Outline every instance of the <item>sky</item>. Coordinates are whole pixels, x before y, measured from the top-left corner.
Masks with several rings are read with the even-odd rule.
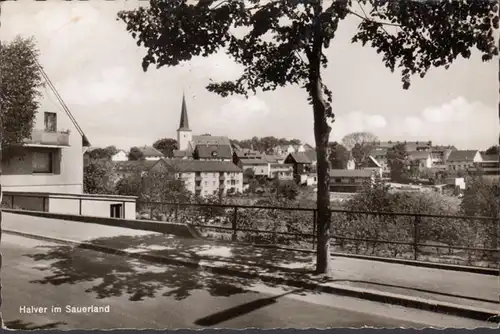
[[[146,1],[70,1],[48,0],[3,2],[0,40],[7,41],[18,35],[34,38],[41,53],[39,61],[94,147],[113,145],[125,149],[134,146],[150,145],[159,138],[175,138],[179,123],[182,95],[185,91],[192,134],[224,135],[236,139],[268,136],[297,138],[314,146],[312,108],[307,104],[305,92],[298,87],[291,86],[245,98],[237,96],[222,98],[204,89],[210,80],[216,81],[236,78],[242,69],[222,52],[208,58],[198,58],[176,67],[152,68],[143,73],[141,62],[145,52],[127,32],[124,23],[116,20],[118,11],[148,5]],[[325,51],[331,63],[322,76],[334,95],[333,107],[336,117],[332,126],[331,141],[340,141],[344,135],[357,131],[369,131],[378,136],[380,140],[431,140],[437,144],[446,145],[451,144],[460,149],[485,149],[497,143],[500,128],[498,117],[498,58],[484,64],[476,52],[469,60],[459,59],[448,69],[432,69],[424,79],[414,76],[410,90],[403,90],[399,74],[384,67],[380,56],[372,48],[350,43],[360,19],[353,17],[343,21],[331,46]],[[60,108],[55,102],[42,108]]]

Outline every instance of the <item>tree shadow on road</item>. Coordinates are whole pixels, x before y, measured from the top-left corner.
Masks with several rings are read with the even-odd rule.
[[[119,250],[125,250],[147,256],[157,255],[176,260],[188,260],[196,266],[201,261],[221,262],[235,270],[247,273],[250,277],[239,277],[232,275],[217,275],[183,266],[150,262],[122,255],[113,255],[70,245],[41,246],[38,253],[25,255],[38,263],[33,267],[48,274],[42,279],[31,282],[36,283],[58,285],[91,282],[92,286],[85,291],[95,293],[99,299],[127,295],[132,302],[155,297],[160,293],[164,296],[181,300],[189,297],[192,290],[204,290],[213,296],[229,296],[240,293],[247,293],[252,285],[260,281],[250,274],[260,272],[275,272],[279,270],[272,263],[288,264],[297,262],[297,255],[292,252],[277,252],[271,251],[258,253],[254,249],[230,248],[217,246],[200,240],[173,238],[167,235],[152,234],[143,236],[121,236],[88,240],[87,243]],[[302,273],[285,269],[282,274],[290,278],[297,278]],[[270,282],[266,285],[277,286]]]
[[[13,330],[37,330],[56,329],[60,329],[60,326],[67,325],[67,323],[63,322],[59,322],[47,323],[43,325],[37,325],[33,323],[29,322],[27,322],[17,319],[19,320],[7,321],[6,320],[5,325],[8,329]]]

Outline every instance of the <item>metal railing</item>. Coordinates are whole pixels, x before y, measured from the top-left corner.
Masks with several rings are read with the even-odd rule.
[[[331,209],[331,250],[337,252],[361,254],[383,257],[401,258],[424,261],[487,267],[497,267],[499,260],[500,219],[489,217],[438,215],[418,213],[374,212]],[[276,207],[261,205],[252,205],[152,202],[136,201],[137,218],[142,219],[190,224],[196,227],[201,234],[209,238],[248,242],[259,244],[286,246],[290,248],[315,250],[317,242],[317,226],[318,212],[316,208]],[[3,206],[13,208],[46,211],[48,196],[44,195],[5,192]],[[78,214],[82,215],[82,201],[100,201],[118,203],[123,203],[122,217],[125,217],[125,208],[128,201],[118,198],[92,198],[57,195],[49,198],[79,201],[79,210]],[[18,206],[18,198],[33,197],[40,199],[38,208]]]
[[[500,222],[499,218],[468,216],[438,215],[419,213],[381,212],[355,211],[331,209],[331,245],[333,251],[434,262],[487,267],[497,267],[499,258]],[[137,208],[142,218],[191,224],[197,227],[203,235],[210,238],[266,244],[282,245],[293,248],[316,249],[317,209],[311,208],[256,206],[221,204],[148,202],[138,202]]]

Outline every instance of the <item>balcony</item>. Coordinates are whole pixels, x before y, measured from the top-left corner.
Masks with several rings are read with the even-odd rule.
[[[47,132],[43,130],[38,129],[34,129],[32,132],[31,138],[25,139],[25,145],[28,146],[69,146],[69,133],[60,131],[56,132]]]

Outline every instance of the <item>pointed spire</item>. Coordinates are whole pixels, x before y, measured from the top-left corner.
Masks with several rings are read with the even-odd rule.
[[[178,131],[190,131],[188,119],[187,106],[186,107],[185,95],[183,91],[183,97],[182,101],[181,114],[180,123]]]

